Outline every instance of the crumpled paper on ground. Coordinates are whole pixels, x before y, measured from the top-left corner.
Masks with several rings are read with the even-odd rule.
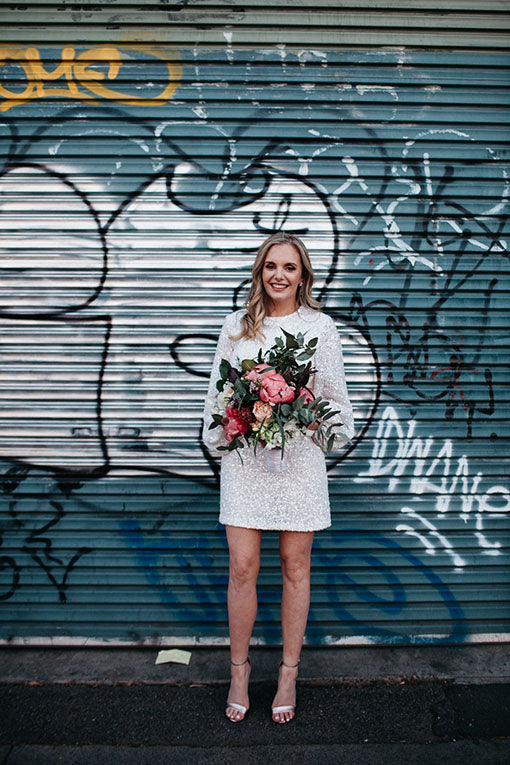
[[[191,657],[191,652],[179,649],[168,649],[159,651],[156,658],[155,664],[171,662],[189,665]]]

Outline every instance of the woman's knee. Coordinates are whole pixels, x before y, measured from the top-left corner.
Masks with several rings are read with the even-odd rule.
[[[230,582],[237,588],[241,588],[247,586],[254,586],[256,583],[259,571],[260,561],[258,557],[243,558],[231,557],[230,562]]]
[[[310,574],[310,555],[306,554],[305,555],[287,556],[281,556],[281,562],[282,574],[284,578],[294,585],[298,585],[304,581],[308,581]]]

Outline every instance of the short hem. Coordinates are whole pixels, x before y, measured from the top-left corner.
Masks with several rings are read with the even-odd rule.
[[[279,527],[271,526],[263,526],[259,525],[255,526],[247,525],[239,523],[233,523],[220,520],[218,522],[225,526],[232,526],[238,528],[243,528],[264,531],[283,531],[306,532],[312,532],[324,530],[329,528],[333,525],[331,522],[326,525],[312,528],[298,528],[277,526]]]

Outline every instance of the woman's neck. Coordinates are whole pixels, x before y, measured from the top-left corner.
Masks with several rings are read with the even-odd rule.
[[[290,304],[274,306],[274,305],[269,308],[268,316],[273,318],[286,316],[296,312],[299,306],[295,301],[293,304]]]

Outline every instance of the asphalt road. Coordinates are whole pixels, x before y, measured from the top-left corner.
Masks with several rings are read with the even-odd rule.
[[[107,686],[11,684],[0,686],[1,721],[0,732],[2,763],[148,763],[259,763],[391,763],[396,760],[408,763],[510,763],[510,684],[460,685],[445,681],[373,682],[299,685],[297,716],[292,723],[280,726],[273,723],[269,712],[275,685],[264,681],[251,684],[251,708],[242,724],[232,724],[222,715],[227,689],[223,684],[182,686],[121,684]]]
[[[6,647],[0,654],[0,765],[9,765],[170,765],[335,764],[350,765],[510,765],[510,647],[502,644],[451,646],[375,646],[324,648],[305,647],[299,672],[297,718],[287,725],[275,725],[270,714],[280,652],[278,648],[254,647],[249,713],[241,724],[230,723],[223,714],[229,675],[228,649],[224,647],[192,647],[190,664],[156,664],[157,648],[133,647],[60,648],[54,647]]]

